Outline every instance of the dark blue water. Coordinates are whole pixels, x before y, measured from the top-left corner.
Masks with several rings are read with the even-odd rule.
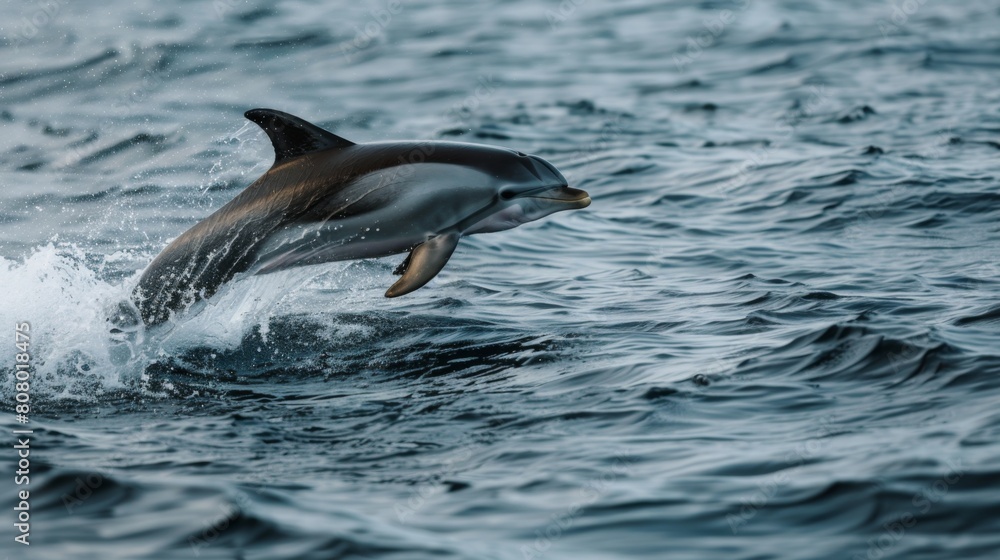
[[[176,559],[519,558],[996,558],[1000,532],[1000,9],[996,2],[727,1],[685,2],[293,2],[72,3],[53,1],[4,3],[0,49],[0,294],[5,450],[0,453],[0,551],[11,558]],[[241,113],[262,105],[299,115],[356,142],[417,138],[492,143],[545,157],[594,198],[593,206],[501,233],[466,238],[436,281],[403,299],[382,298],[399,258],[324,265],[239,281],[168,332],[145,338],[127,354],[109,338],[104,317],[167,242],[235,196],[269,166],[270,142]],[[31,428],[30,548],[15,543],[15,436],[15,428]],[[31,322],[30,423],[14,423],[14,323]]]

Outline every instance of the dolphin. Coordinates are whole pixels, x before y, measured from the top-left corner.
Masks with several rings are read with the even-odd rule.
[[[252,109],[244,116],[261,127],[272,141],[276,157],[271,168],[227,204],[176,238],[148,265],[131,295],[145,325],[159,324],[201,300],[209,298],[239,273],[260,274],[327,262],[410,253],[394,272],[401,277],[384,293],[387,298],[399,297],[422,287],[444,268],[462,235],[503,231],[560,211],[585,208],[592,202],[587,192],[569,187],[563,175],[544,159],[505,148],[479,144],[436,141],[377,142],[357,144],[292,115],[272,109]]]

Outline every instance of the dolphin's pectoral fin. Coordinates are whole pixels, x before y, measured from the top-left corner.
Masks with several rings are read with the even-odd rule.
[[[412,252],[406,255],[408,256],[393,270],[393,275],[400,275],[404,274],[407,270],[411,262]]]
[[[302,119],[286,113],[270,109],[259,108],[247,111],[244,116],[261,127],[268,135],[273,145],[275,152],[275,165],[294,158],[313,152],[334,148],[343,148],[356,145],[351,142]]]
[[[425,285],[441,271],[456,248],[460,235],[455,232],[437,236],[415,247],[405,261],[396,270],[406,267],[402,272],[403,276],[391,286],[384,295],[389,298],[401,296],[414,291]]]

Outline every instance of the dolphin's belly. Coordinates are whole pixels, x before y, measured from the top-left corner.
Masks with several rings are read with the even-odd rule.
[[[437,164],[426,164],[408,173],[397,171],[381,171],[361,177],[329,199],[316,204],[303,222],[286,225],[269,237],[258,251],[255,265],[250,269],[259,274],[295,267],[342,260],[383,257],[408,251],[438,234],[452,230],[484,206],[483,193],[463,186],[476,178],[478,174]]]
[[[390,230],[358,218],[350,218],[342,220],[332,220],[320,225],[311,224],[288,227],[272,236],[258,252],[258,256],[252,269],[257,275],[295,267],[345,260],[382,257],[406,252],[427,239],[427,235],[422,228],[407,228],[402,232],[397,227]]]

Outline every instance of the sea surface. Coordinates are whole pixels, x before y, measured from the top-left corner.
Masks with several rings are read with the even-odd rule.
[[[272,2],[233,0],[162,2],[3,2],[0,26],[0,410],[0,557],[15,559],[769,559],[997,559],[1000,539],[1000,4],[925,0],[483,1]],[[593,198],[593,205],[500,233],[465,238],[437,280],[403,299],[383,298],[400,257],[322,265],[238,280],[196,312],[128,342],[109,334],[108,313],[169,241],[228,201],[268,168],[274,156],[265,134],[241,115],[255,106],[285,110],[355,141],[439,139],[500,145],[544,157]],[[26,424],[15,422],[15,324],[30,324],[30,412]],[[16,485],[15,429],[30,429],[30,483]],[[30,547],[15,542],[18,491],[30,490]]]

